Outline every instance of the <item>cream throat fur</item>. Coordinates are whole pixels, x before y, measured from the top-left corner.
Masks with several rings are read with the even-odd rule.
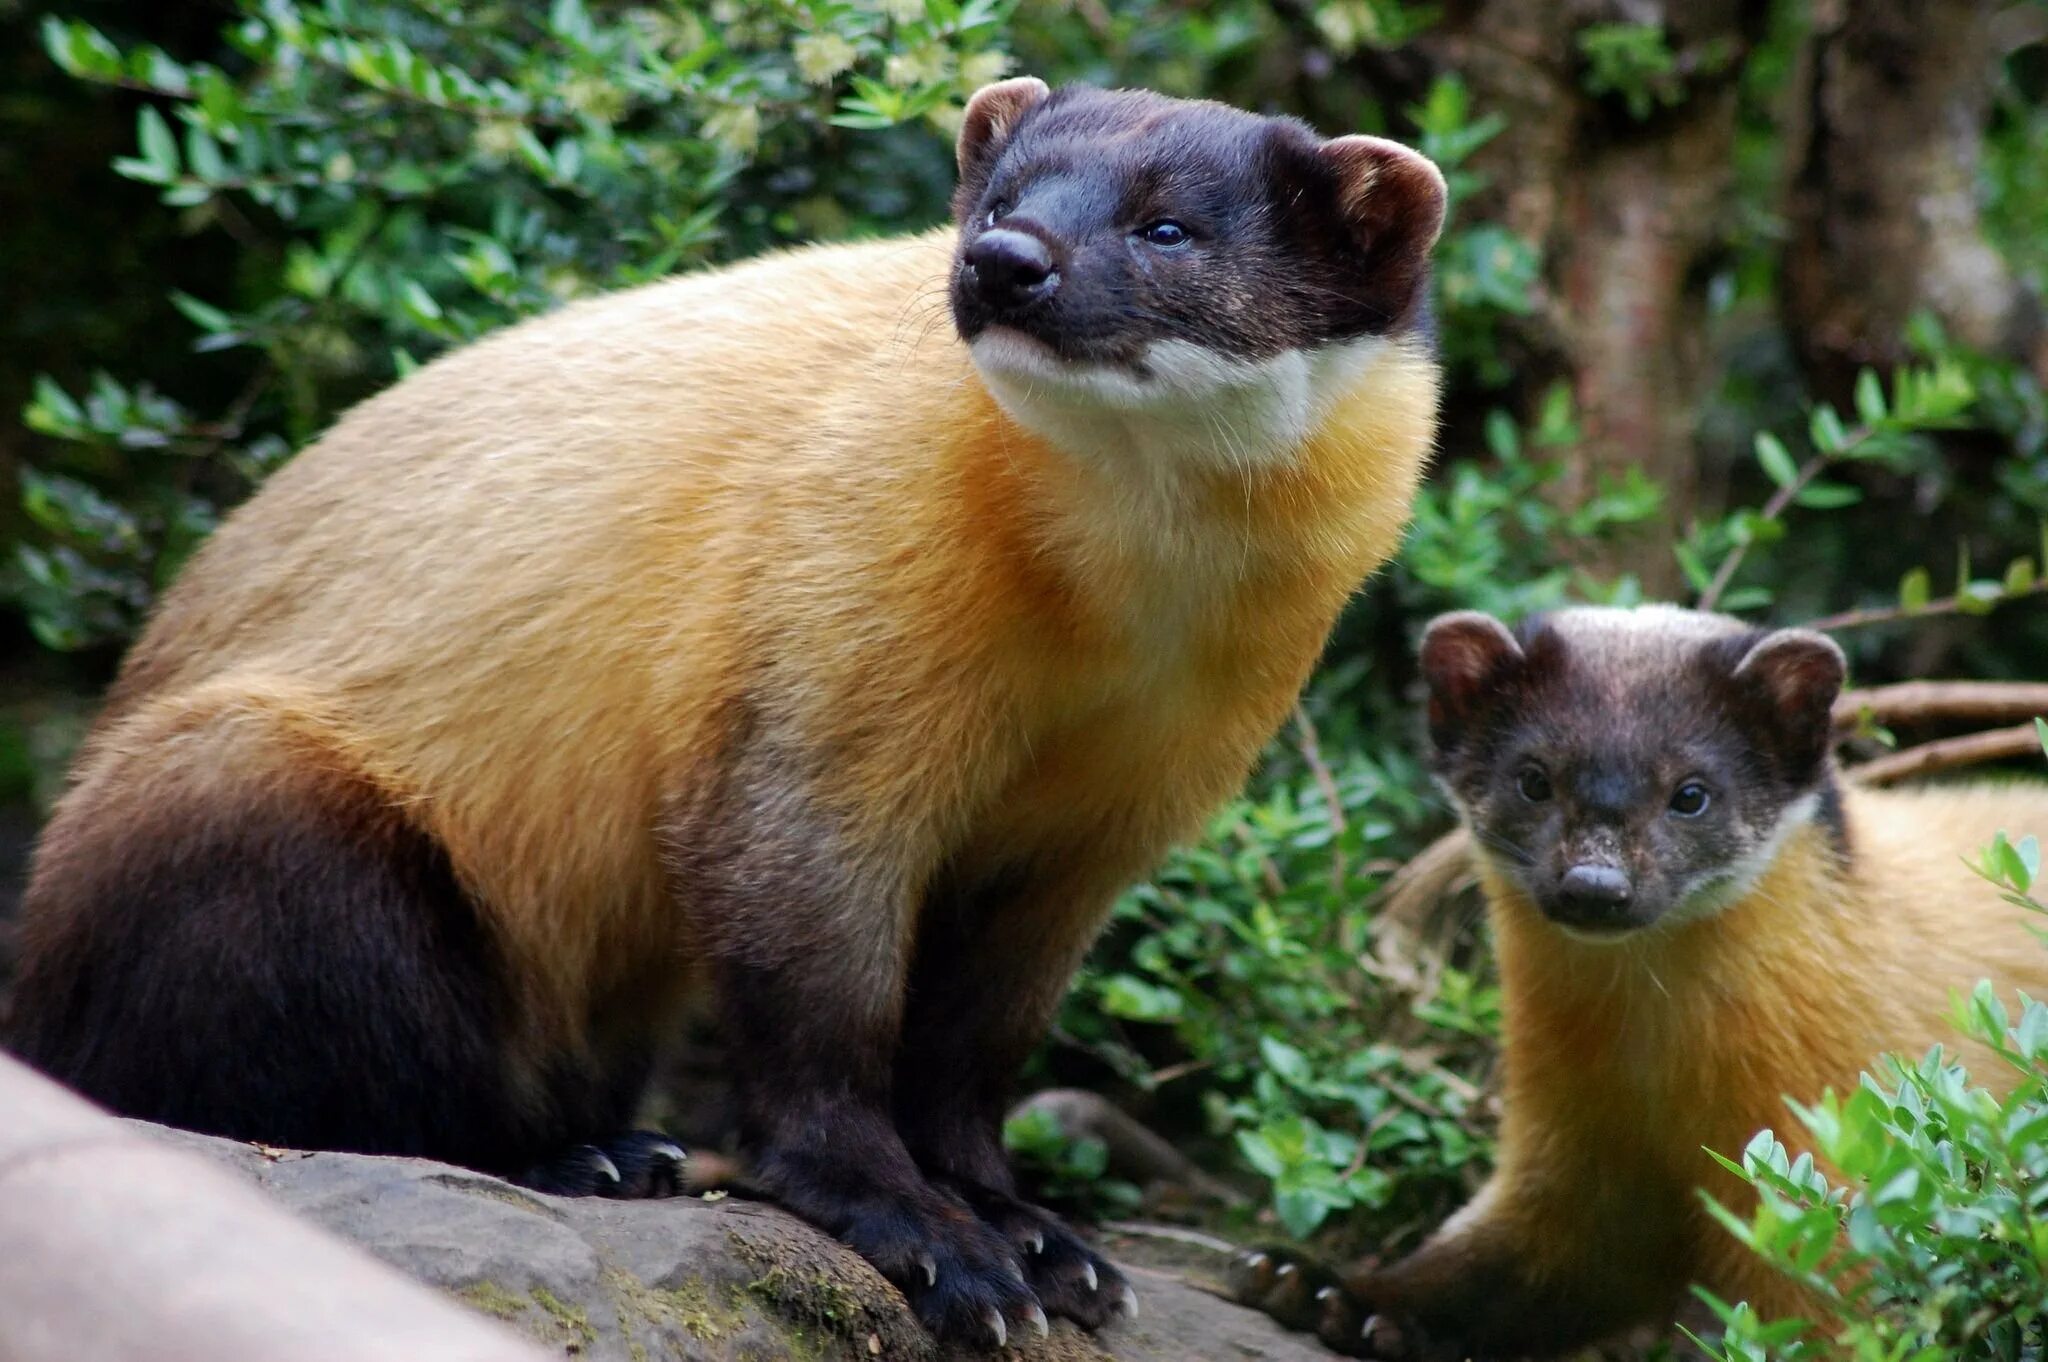
[[[1343,400],[1367,380],[1392,343],[1381,336],[1368,336],[1252,359],[1227,355],[1187,340],[1153,340],[1129,363],[1062,359],[1040,341],[1008,328],[992,327],[970,344],[976,370],[1007,416],[1070,456],[1105,468],[1142,470],[1151,477],[1170,476],[1174,470],[1250,473],[1288,463]]]

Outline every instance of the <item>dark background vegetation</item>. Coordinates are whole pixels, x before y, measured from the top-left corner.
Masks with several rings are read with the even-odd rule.
[[[149,602],[221,513],[344,407],[449,345],[567,298],[804,239],[919,228],[943,217],[960,98],[1003,71],[1166,89],[1415,141],[1451,172],[1454,214],[1439,257],[1438,306],[1450,382],[1439,462],[1405,553],[1345,619],[1301,711],[1246,797],[1124,905],[1038,1065],[1038,1078],[1105,1091],[1245,1190],[1283,1230],[1363,1243],[1413,1237],[1470,1190],[1486,1166],[1496,1000],[1469,917],[1387,922],[1373,906],[1389,872],[1450,823],[1419,769],[1410,645],[1428,614],[1466,604],[1513,615],[1563,600],[1701,599],[1778,623],[1874,611],[1838,630],[1861,684],[1913,676],[2036,677],[2048,670],[2048,608],[2037,602],[2047,493],[2048,7],[1988,0],[1221,0],[881,0],[615,4],[607,0],[0,0],[0,414],[0,528],[0,857],[10,878],[85,720]],[[1102,1149],[1025,1121],[1013,1141],[1058,1187],[1100,1211],[1136,1195],[1101,1172]]]

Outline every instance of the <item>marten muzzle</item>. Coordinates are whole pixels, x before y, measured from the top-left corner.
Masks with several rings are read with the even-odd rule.
[[[1642,925],[1633,911],[1636,901],[1635,889],[1629,875],[1618,866],[1597,862],[1582,862],[1573,865],[1562,875],[1547,907],[1547,914],[1560,924],[1584,931],[1609,932],[1625,930]]]
[[[1039,237],[1016,230],[990,229],[977,238],[963,254],[977,299],[987,308],[992,320],[1002,321],[1045,300],[1057,290],[1061,279],[1051,252]]]

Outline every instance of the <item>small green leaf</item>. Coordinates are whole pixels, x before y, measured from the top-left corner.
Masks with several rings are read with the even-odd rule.
[[[181,291],[173,291],[170,296],[173,305],[194,324],[210,334],[225,332],[233,328],[233,320],[224,311]]]
[[[1862,498],[1861,490],[1846,484],[1815,481],[1800,490],[1793,500],[1800,506],[1815,509],[1837,509],[1857,504]]]
[[[1925,609],[1929,601],[1931,592],[1931,577],[1925,567],[1916,567],[1905,573],[1900,582],[1898,596],[1900,608],[1909,613],[1916,613]]]
[[[1755,435],[1754,444],[1756,457],[1768,477],[1780,488],[1791,486],[1798,478],[1798,469],[1782,441],[1769,431],[1760,431]]]
[[[186,157],[192,172],[199,179],[210,182],[226,178],[227,167],[216,140],[200,126],[191,123],[186,129],[185,139]]]
[[[167,123],[154,106],[145,104],[138,112],[138,140],[143,160],[159,172],[164,180],[175,177],[179,169],[179,157],[176,141]]]
[[[1846,441],[1846,432],[1838,415],[1831,406],[1824,404],[1815,408],[1810,419],[1810,436],[1816,449],[1826,455],[1833,456],[1840,453]]]
[[[1855,387],[1855,403],[1859,419],[1866,425],[1877,426],[1885,422],[1887,415],[1886,403],[1881,383],[1875,371],[1866,367],[1860,371]]]

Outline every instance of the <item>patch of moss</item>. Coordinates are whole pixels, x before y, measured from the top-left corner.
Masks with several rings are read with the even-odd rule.
[[[596,1342],[596,1333],[584,1309],[565,1303],[544,1288],[536,1286],[531,1293],[532,1301],[556,1322],[565,1336],[563,1341],[567,1350],[572,1353],[578,1352]]]
[[[508,1291],[486,1279],[456,1290],[454,1294],[472,1307],[501,1320],[516,1320],[525,1313],[529,1303],[525,1297]]]
[[[869,1356],[870,1339],[881,1342],[884,1357],[923,1358],[931,1356],[931,1343],[904,1308],[900,1296],[865,1264],[849,1261],[837,1248],[822,1252],[794,1238],[779,1236],[762,1240],[731,1231],[727,1238],[736,1258],[756,1274],[743,1290],[775,1317],[796,1328],[784,1329],[793,1346],[813,1343],[802,1331],[816,1333],[815,1346],[837,1355],[849,1344],[859,1357]]]
[[[575,1357],[590,1347],[596,1340],[596,1332],[583,1309],[567,1304],[543,1288],[536,1287],[529,1293],[513,1292],[487,1279],[450,1291],[459,1300],[485,1314],[514,1325],[536,1341]]]
[[[718,1301],[702,1278],[692,1276],[675,1288],[652,1288],[627,1272],[607,1267],[602,1275],[619,1309],[622,1321],[630,1318],[658,1324],[673,1324],[701,1341],[712,1342],[744,1330],[748,1317],[731,1301]]]

